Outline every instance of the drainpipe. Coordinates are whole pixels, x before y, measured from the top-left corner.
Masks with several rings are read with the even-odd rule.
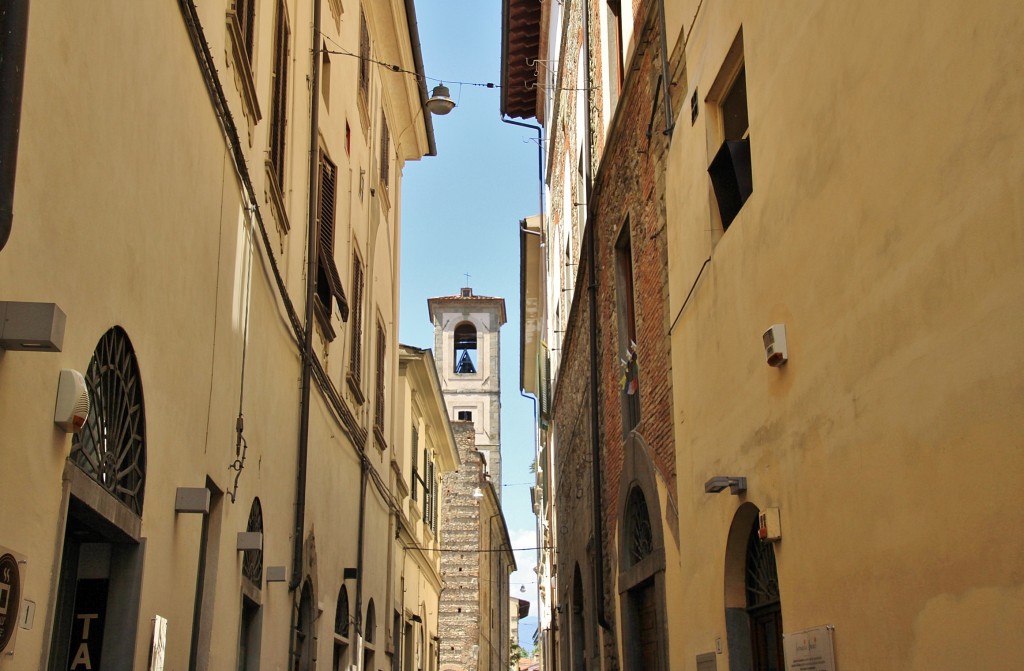
[[[306,287],[302,352],[300,407],[300,425],[299,429],[292,574],[289,587],[296,599],[300,598],[299,587],[302,575],[309,430],[310,398],[312,361],[313,303],[316,276],[317,202],[319,99],[321,47],[320,28],[321,0],[314,0],[313,15],[312,84],[311,89],[309,163],[309,199],[308,203]]]
[[[366,492],[369,466],[365,454],[360,455],[361,472],[357,548],[357,564],[355,616],[354,630],[356,638],[357,665],[358,671],[363,671],[363,636],[362,595],[364,579],[364,551]],[[385,609],[385,619],[388,613]]]
[[[664,97],[665,119],[666,127],[663,133],[671,137],[675,124],[672,109],[669,72],[666,29],[665,0],[659,0],[661,55],[662,79],[664,86]]]
[[[595,597],[597,608],[597,620],[601,627],[610,632],[611,628],[606,616],[604,582],[604,547],[603,543],[601,461],[599,395],[599,361],[597,343],[598,328],[597,324],[596,235],[592,212],[592,159],[593,143],[591,117],[590,54],[591,47],[590,32],[590,0],[583,0],[584,64],[587,80],[585,161],[585,192],[587,212],[586,229],[586,239],[588,286],[590,356],[591,436],[593,507],[594,549]]]
[[[29,0],[10,0],[4,2],[0,12],[0,170],[0,252],[5,247],[12,229],[14,195],[26,52],[29,5]]]

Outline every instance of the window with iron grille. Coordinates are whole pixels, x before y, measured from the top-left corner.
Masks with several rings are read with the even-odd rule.
[[[376,350],[376,384],[374,422],[374,433],[379,445],[383,449],[387,444],[384,436],[385,420],[385,388],[386,332],[383,326],[379,321],[377,325]]]
[[[415,426],[412,428],[411,451],[412,470],[411,481],[411,497],[414,502],[418,499],[418,494],[417,483],[420,478],[418,468],[418,430]]]
[[[360,31],[359,72],[358,83],[359,91],[364,97],[368,97],[370,64],[370,38],[365,14],[361,9],[360,14]]]
[[[333,340],[334,332],[330,325],[330,317],[332,313],[332,303],[337,302],[342,320],[347,321],[349,314],[349,307],[335,262],[334,255],[337,166],[321,151],[319,165],[317,211],[319,232],[318,243],[318,267],[316,281],[316,295],[327,340]]]
[[[382,110],[381,117],[381,132],[380,147],[381,151],[380,158],[380,183],[383,189],[388,189],[389,184],[390,162],[390,135],[386,118]]]
[[[361,380],[363,335],[362,330],[362,306],[364,283],[364,271],[362,261],[357,251],[353,251],[352,266],[352,288],[353,294],[351,320],[351,343],[348,378],[350,388],[356,396],[359,403],[363,401]]]
[[[272,90],[272,103],[270,117],[270,135],[269,158],[279,188],[283,191],[283,186],[285,147],[289,50],[289,31],[286,6],[284,0],[278,0],[274,42],[274,60]]]

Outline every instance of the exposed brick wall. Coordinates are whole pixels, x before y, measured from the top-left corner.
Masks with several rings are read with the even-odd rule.
[[[443,551],[441,557],[442,590],[439,609],[440,662],[443,667],[477,671],[477,659],[471,647],[479,641],[480,605],[480,553]],[[484,467],[480,453],[476,451],[474,424],[468,421],[453,421],[452,426],[462,464],[458,470],[442,476],[442,503],[440,512],[441,550],[464,549],[479,549],[481,536],[479,500],[472,497],[473,488],[480,486]]]
[[[597,400],[600,420],[602,491],[602,542],[605,557],[603,578],[606,615],[612,630],[603,636],[603,669],[619,669],[616,635],[614,580],[618,563],[614,537],[625,444],[620,386],[621,363],[630,342],[620,342],[616,280],[615,246],[628,216],[631,240],[640,397],[640,420],[635,429],[649,446],[654,464],[675,495],[675,461],[672,418],[671,369],[668,334],[667,251],[665,233],[663,163],[668,141],[660,94],[656,102],[655,91],[661,69],[658,24],[648,1],[636,4],[636,17],[651,16],[646,26],[636,25],[637,51],[626,72],[616,127],[596,144],[604,152],[592,191],[590,208],[596,237],[597,333],[599,385]],[[581,244],[579,279],[562,344],[560,368],[552,406],[552,427],[557,438],[556,459],[559,565],[559,602],[566,603],[576,562],[587,577],[592,569],[592,554],[586,547],[593,535],[592,519],[589,307],[586,246]],[[597,668],[592,634],[596,634],[593,582],[584,578],[587,629],[587,668]],[[552,149],[557,152],[573,152],[571,136]],[[564,123],[573,106],[566,105],[554,123]],[[599,109],[592,107],[598,129],[603,126]],[[592,53],[601,54],[601,48],[592,34]],[[562,174],[559,160],[551,163],[556,176]],[[575,189],[567,174],[564,188]],[[652,137],[646,136],[653,115]],[[561,645],[569,645],[567,633]],[[569,44],[567,55],[576,49]]]

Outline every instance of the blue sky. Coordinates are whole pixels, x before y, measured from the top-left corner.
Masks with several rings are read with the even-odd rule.
[[[448,116],[433,116],[437,155],[406,165],[403,182],[402,209],[400,341],[419,347],[433,347],[433,333],[426,302],[429,297],[456,294],[469,276],[475,294],[504,297],[508,320],[501,333],[503,505],[513,547],[535,547],[535,522],[529,499],[530,466],[534,456],[533,403],[519,394],[520,297],[519,292],[519,220],[539,212],[538,151],[535,131],[501,122],[499,89],[456,83],[500,84],[501,4],[500,0],[416,0],[416,10],[429,91],[443,79],[458,105]],[[515,553],[520,569],[512,578],[512,595],[531,600],[531,617],[536,615],[535,551]],[[529,639],[523,646],[532,649]]]

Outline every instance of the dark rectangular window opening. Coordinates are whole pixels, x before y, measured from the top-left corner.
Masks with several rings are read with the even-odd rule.
[[[287,104],[288,66],[289,58],[289,32],[286,6],[283,0],[277,2],[277,14],[274,39],[274,60],[272,90],[272,101],[270,119],[270,136],[269,159],[279,189],[284,192],[284,174]]]
[[[615,247],[616,275],[616,296],[618,319],[619,360],[621,368],[621,388],[623,435],[626,435],[638,425],[640,420],[640,400],[638,355],[636,342],[637,338],[634,284],[634,273],[629,222],[628,217]]]

